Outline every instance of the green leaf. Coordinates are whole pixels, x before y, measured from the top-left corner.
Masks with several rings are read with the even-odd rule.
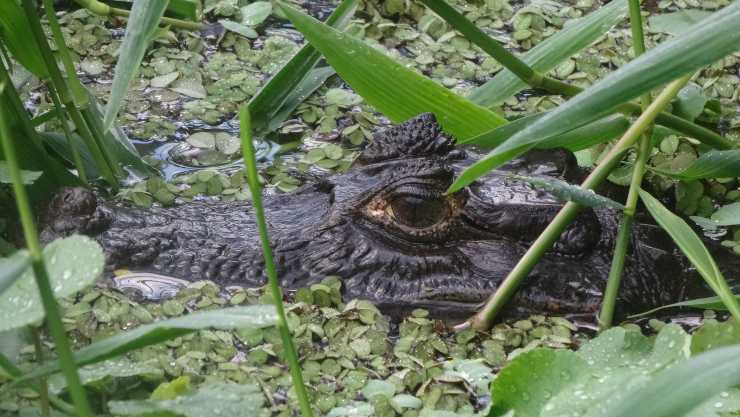
[[[687,9],[671,13],[661,14],[653,14],[648,20],[648,24],[652,32],[659,32],[668,33],[674,35],[680,35],[687,31],[695,24],[711,15],[711,12],[700,10]]]
[[[714,213],[712,214],[711,219],[713,221],[719,226],[729,226],[740,225],[740,202],[736,202],[722,207]]]
[[[673,240],[690,261],[712,289],[719,295],[729,310],[735,315],[740,316],[740,304],[730,290],[716,263],[702,241],[685,221],[666,208],[656,199],[644,190],[640,190],[640,197],[648,210],[659,225],[670,235]]]
[[[554,68],[561,62],[590,45],[614,26],[625,18],[628,8],[628,2],[624,0],[613,1],[590,14],[567,24],[562,30],[537,45],[520,58],[537,72],[545,73]],[[469,95],[469,99],[478,104],[488,107],[497,105],[528,86],[509,70],[504,69],[483,85],[477,88]]]
[[[117,358],[83,367],[78,370],[81,381],[84,385],[95,383],[111,378],[121,378],[142,375],[148,375],[161,376],[163,372],[157,360],[155,359],[144,362],[139,361],[134,362],[126,358]],[[60,394],[67,386],[66,378],[61,374],[56,374],[49,378],[49,389],[52,394]]]
[[[283,12],[314,47],[321,52],[328,62],[345,81],[369,104],[375,107],[394,122],[400,122],[425,112],[433,112],[445,131],[460,140],[478,135],[505,123],[504,119],[492,112],[469,101],[427,78],[420,75],[358,39],[342,33],[283,3],[278,3]]]
[[[734,345],[740,343],[740,325],[732,318],[724,322],[718,322],[714,320],[705,320],[701,327],[697,331],[693,333],[691,347],[692,354],[696,354],[725,346]]]
[[[722,151],[712,150],[702,155],[690,166],[681,172],[675,173],[667,172],[660,170],[655,170],[664,175],[682,179],[687,181],[699,179],[713,178],[734,177],[740,175],[740,149]]]
[[[76,235],[70,237],[56,240],[44,248],[44,260],[48,273],[51,285],[57,298],[69,296],[91,285],[103,272],[104,259],[102,250],[96,242],[85,236]],[[39,321],[44,318],[44,311],[33,274],[33,270],[29,268],[22,275],[12,286],[5,291],[0,299],[0,317],[4,317],[0,324],[0,332],[25,326]]]
[[[110,413],[114,415],[136,416],[141,415],[178,415],[188,417],[212,417],[216,415],[220,417],[252,417],[260,415],[263,410],[264,396],[261,389],[255,384],[246,385],[227,382],[213,382],[200,387],[195,391],[170,400],[147,400],[113,401],[107,402]]]
[[[727,310],[727,308],[718,296],[714,296],[712,297],[698,298],[665,305],[654,309],[630,316],[630,318],[637,318],[652,315],[659,311],[672,308],[683,307],[694,308],[704,310],[710,309],[715,310]],[[735,295],[735,298],[740,301],[740,295]]]
[[[482,159],[464,170],[447,192],[457,191],[491,170],[551,137],[561,134],[603,117],[612,112],[621,104],[683,75],[710,63],[740,48],[740,31],[729,29],[740,27],[740,3],[736,2],[713,14],[713,18],[694,26],[692,30],[680,37],[671,39],[628,63],[530,125],[514,135]]]
[[[282,122],[288,118],[295,108],[328,79],[335,72],[320,68],[314,68],[321,58],[321,54],[311,44],[306,44],[275,74],[249,102],[249,106],[252,117],[252,126],[256,134],[263,134],[276,129]],[[329,17],[325,23],[341,31],[346,26],[357,8],[358,0],[343,0]]]
[[[584,344],[577,352],[539,348],[520,354],[503,369],[492,383],[492,393],[493,403],[490,416],[501,416],[511,411],[518,417],[551,417],[567,415],[599,416],[611,405],[632,401],[625,387],[640,389],[651,384],[651,379],[655,378],[664,370],[685,362],[689,355],[690,336],[677,325],[665,325],[653,342],[636,330],[617,328],[610,329]]]
[[[241,8],[242,24],[248,26],[256,26],[262,23],[272,12],[272,4],[268,1],[256,1]]]
[[[47,78],[48,74],[44,61],[39,49],[35,43],[35,39],[30,29],[30,25],[23,10],[16,1],[0,1],[0,38],[2,42],[17,61],[33,74],[39,78]]]
[[[620,136],[629,128],[629,122],[624,116],[615,114],[593,122],[586,125],[546,140],[536,146],[540,149],[565,148],[573,152],[588,148],[596,144],[607,142]],[[514,134],[543,117],[547,113],[535,113],[518,119],[478,136],[457,142],[462,145],[474,145],[486,148],[494,148],[505,141]]]
[[[11,286],[30,267],[30,256],[26,250],[20,250],[8,257],[0,258],[0,296],[2,296],[3,292]]]
[[[43,171],[33,171],[21,170],[21,179],[23,184],[28,185],[33,184],[43,173]],[[12,184],[9,170],[5,161],[0,161],[0,183],[8,184]]]
[[[141,326],[126,332],[122,332],[96,342],[81,349],[75,353],[75,360],[79,366],[91,364],[122,355],[128,352],[188,334],[200,329],[213,328],[224,330],[272,326],[277,320],[274,306],[268,305],[254,305],[256,306],[236,307],[217,310],[196,312],[186,315]],[[55,362],[42,365],[15,382],[42,377],[59,371],[59,362]]]
[[[692,121],[702,113],[708,100],[705,96],[702,88],[694,83],[688,83],[678,94],[674,102],[674,113],[683,118]]]
[[[140,64],[149,45],[158,29],[159,22],[167,6],[167,1],[146,2],[137,0],[133,5],[128,21],[124,38],[119,53],[109,99],[106,109],[103,124],[103,131],[108,130],[113,124],[127,92],[130,83]]]
[[[584,189],[577,185],[571,184],[555,178],[547,177],[534,177],[518,175],[511,175],[509,177],[526,182],[537,188],[544,189],[557,198],[562,201],[572,201],[584,206],[597,208],[604,207],[620,210],[624,210],[624,205],[606,197],[600,195],[589,189]]]
[[[258,33],[250,27],[233,21],[223,19],[218,22],[227,30],[234,32],[243,36],[247,38],[254,39],[258,37]]]

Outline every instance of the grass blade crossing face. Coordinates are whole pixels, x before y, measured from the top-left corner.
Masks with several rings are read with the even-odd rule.
[[[477,105],[404,66],[358,39],[340,32],[316,20],[293,7],[278,2],[281,9],[296,27],[316,49],[320,51],[329,63],[348,84],[370,104],[374,106],[394,122],[401,122],[424,112],[432,112],[447,133],[460,140],[472,137],[506,123],[503,118],[484,108]]]
[[[673,38],[632,61],[595,84],[563,105],[548,113],[539,120],[516,134],[484,158],[465,170],[450,188],[449,192],[457,191],[491,170],[549,138],[576,128],[606,115],[613,111],[618,105],[650,91],[654,88],[711,63],[740,48],[740,15],[740,3],[736,2],[714,13],[713,17],[705,20],[680,37]]]

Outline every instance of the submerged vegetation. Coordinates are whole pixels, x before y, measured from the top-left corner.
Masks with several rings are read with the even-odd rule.
[[[23,415],[338,416],[669,416],[731,416],[740,412],[740,305],[732,290],[739,277],[724,277],[712,253],[740,254],[740,3],[718,0],[576,2],[487,0],[474,2],[341,0],[338,4],[224,0],[115,3],[83,1],[57,9],[54,1],[11,0],[0,2],[0,255],[0,356],[0,414]],[[271,186],[270,192],[292,192],[308,177],[347,169],[376,128],[430,111],[459,145],[475,145],[489,153],[462,172],[447,192],[452,193],[530,149],[568,148],[591,173],[581,186],[516,176],[566,201],[562,209],[476,316],[454,329],[420,309],[396,324],[365,300],[342,301],[339,276],[283,296],[276,275],[261,200],[260,182]],[[139,206],[175,205],[195,199],[252,200],[269,276],[269,290],[218,286],[206,281],[192,282],[167,301],[146,302],[103,284],[104,258],[99,244],[81,235],[58,239],[42,248],[33,209],[59,187],[83,185]],[[608,207],[623,212],[607,288],[596,325],[543,315],[495,324],[506,303],[582,207]],[[722,310],[719,317],[712,310],[675,324],[653,319],[614,326],[614,312],[634,217],[650,215],[670,236],[717,297],[677,303],[690,308]],[[593,193],[606,181],[629,188],[622,202]]]

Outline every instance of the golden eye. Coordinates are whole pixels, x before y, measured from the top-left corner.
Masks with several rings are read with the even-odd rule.
[[[443,196],[402,194],[392,198],[386,208],[386,213],[397,222],[405,226],[422,229],[433,226],[445,220],[450,215],[450,207],[447,199]]]

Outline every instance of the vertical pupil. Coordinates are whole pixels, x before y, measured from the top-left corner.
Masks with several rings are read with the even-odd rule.
[[[405,195],[394,199],[391,203],[394,216],[396,220],[405,225],[420,228],[432,226],[442,220],[445,214],[445,205],[441,198],[437,197],[432,197],[422,198],[417,196]]]

